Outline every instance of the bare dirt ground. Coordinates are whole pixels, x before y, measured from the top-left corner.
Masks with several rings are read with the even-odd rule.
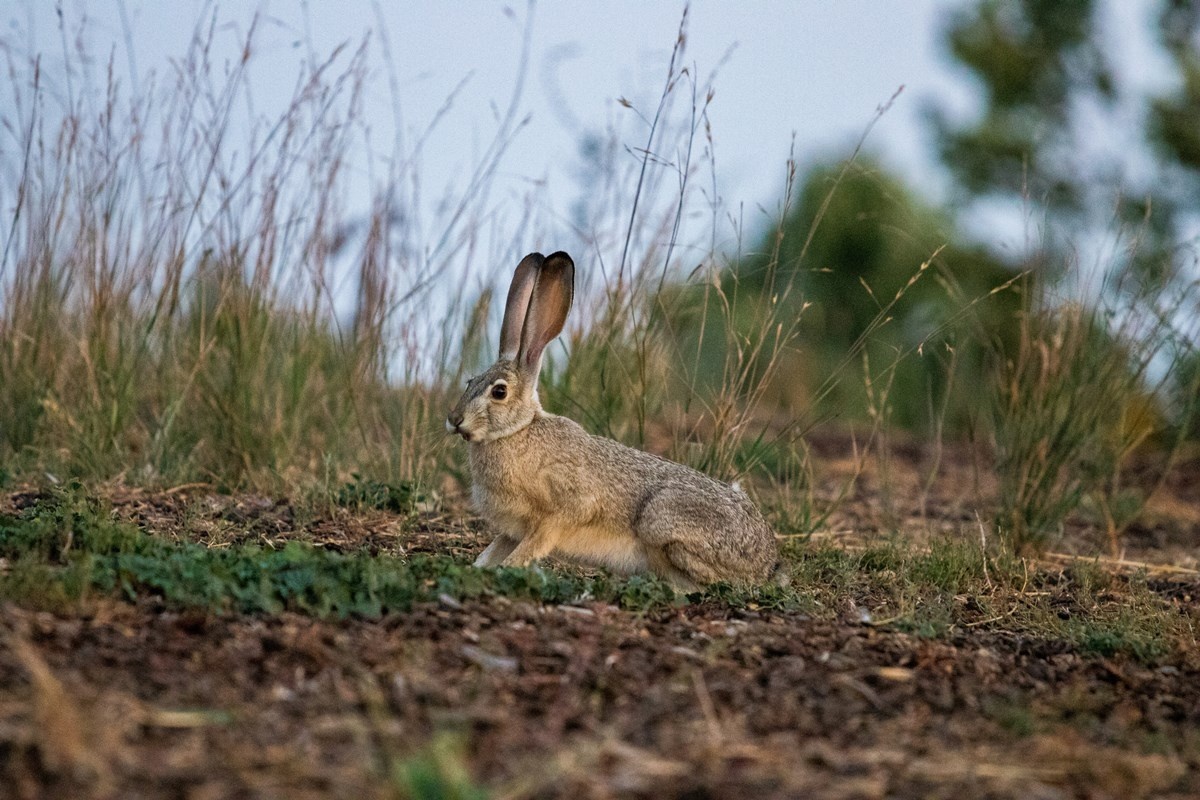
[[[821,616],[707,602],[634,613],[590,601],[554,606],[496,597],[471,602],[447,597],[383,619],[319,620],[293,614],[239,616],[167,609],[154,599],[96,600],[74,615],[0,606],[0,759],[0,797],[225,798],[402,798],[410,765],[433,764],[446,776],[465,769],[464,781],[496,797],[1132,798],[1200,796],[1200,652],[1194,640],[1152,663],[1079,651],[1062,641],[992,625],[955,627],[939,638],[923,638],[864,618],[851,604]],[[201,489],[154,495],[114,488],[114,508],[150,530],[222,546],[238,540],[275,541],[302,527],[312,541],[335,548],[349,542],[386,552],[477,552],[487,542],[477,525],[456,514],[427,514],[415,524],[375,511],[305,521],[291,505],[261,498],[207,497]],[[1200,607],[1200,580],[1191,573],[1200,544],[1195,520],[1200,464],[1175,476],[1158,507],[1185,509],[1135,527],[1123,558],[1183,567],[1147,582],[1193,620]],[[939,490],[921,498],[899,474],[886,499],[869,475],[829,522],[829,533],[871,530],[885,512],[912,529],[970,521],[968,490]],[[19,491],[3,499],[9,509],[24,502]],[[1084,547],[1086,531],[1068,542]]]

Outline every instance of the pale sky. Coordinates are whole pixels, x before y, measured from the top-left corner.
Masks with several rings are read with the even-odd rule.
[[[258,114],[268,115],[289,96],[303,59],[323,59],[340,43],[358,44],[369,31],[373,38],[367,114],[377,143],[386,151],[397,118],[410,142],[437,117],[438,125],[421,152],[422,179],[431,187],[458,187],[490,138],[523,73],[518,116],[529,117],[501,165],[494,203],[526,194],[544,180],[543,203],[562,210],[579,193],[577,152],[582,136],[614,125],[634,148],[642,143],[639,124],[616,100],[624,96],[643,112],[653,110],[683,8],[683,2],[563,0],[543,3],[326,1],[213,4],[202,0],[66,2],[62,4],[68,40],[83,26],[90,50],[101,59],[111,53],[118,73],[163,74],[184,49],[199,22],[216,14],[219,46],[234,60],[256,12],[261,20],[251,71]],[[882,105],[903,85],[905,90],[871,133],[866,147],[935,199],[944,199],[944,175],[931,155],[921,117],[922,106],[933,99],[965,115],[976,107],[968,79],[951,68],[941,46],[940,31],[962,0],[739,0],[692,0],[685,62],[703,77],[715,72],[716,95],[710,109],[721,196],[727,206],[775,208],[783,185],[784,165],[794,137],[799,162],[847,151]],[[50,0],[8,1],[0,14],[5,43],[42,56],[43,70],[52,82],[64,49],[54,5]],[[1109,3],[1104,23],[1128,41],[1116,56],[1125,79],[1136,85],[1153,84],[1155,67],[1134,32],[1144,29],[1146,0]],[[401,101],[394,104],[382,44],[386,39]],[[522,42],[527,23],[531,34],[529,57],[522,74]],[[437,116],[460,84],[447,111]]]

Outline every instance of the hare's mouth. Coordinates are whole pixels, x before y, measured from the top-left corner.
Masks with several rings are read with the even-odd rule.
[[[455,423],[451,419],[447,419],[445,425],[448,433],[460,435],[465,441],[471,441],[472,436],[470,432],[462,427],[462,422]]]

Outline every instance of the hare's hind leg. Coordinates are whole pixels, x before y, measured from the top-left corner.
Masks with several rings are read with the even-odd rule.
[[[661,548],[648,548],[648,565],[650,570],[654,575],[670,584],[677,592],[690,593],[699,591],[702,587],[677,567]]]
[[[490,567],[495,566],[502,562],[518,545],[517,540],[500,533],[477,558],[472,565],[476,567]]]
[[[726,578],[720,564],[714,564],[711,559],[712,553],[706,552],[701,548],[690,547],[683,542],[677,541],[664,545],[663,550],[666,558],[675,569],[694,583],[701,586],[719,581]]]
[[[711,544],[713,539],[712,524],[720,524],[721,520],[703,521],[699,519],[706,508],[696,508],[694,497],[667,489],[656,494],[645,506],[636,524],[635,534],[654,554],[651,558],[651,567],[657,575],[679,587],[694,590],[706,584],[722,580],[723,574],[720,557]]]

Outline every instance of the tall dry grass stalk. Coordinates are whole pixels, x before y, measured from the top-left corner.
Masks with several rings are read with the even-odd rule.
[[[1198,331],[1192,311],[1200,297],[1200,283],[1162,282],[1132,288],[1129,273],[1110,268],[1099,297],[1085,297],[1078,287],[1087,283],[1075,272],[1057,285],[1076,286],[1066,298],[1031,275],[1024,278],[1016,349],[998,365],[993,407],[996,465],[1000,483],[998,526],[1015,550],[1039,550],[1060,535],[1067,516],[1084,504],[1098,513],[1113,552],[1120,550],[1119,534],[1133,521],[1170,468],[1188,432],[1186,424],[1200,399],[1195,385],[1180,387],[1181,366],[1194,358]],[[1139,480],[1131,483],[1124,478],[1141,450],[1144,456]],[[1147,460],[1151,450],[1158,453],[1156,465]],[[1142,448],[1154,439],[1155,448]]]
[[[196,480],[225,484],[288,482],[367,468],[394,480],[427,479],[444,460],[446,442],[439,429],[448,384],[462,351],[476,347],[475,302],[438,288],[466,284],[470,263],[495,257],[498,239],[481,232],[487,183],[519,123],[513,113],[502,119],[463,196],[435,199],[437,212],[424,217],[416,154],[398,149],[375,166],[371,206],[364,214],[350,211],[348,166],[353,149],[371,147],[363,116],[367,47],[343,47],[303,69],[281,113],[256,116],[250,80],[257,35],[253,25],[234,64],[217,63],[215,13],[198,27],[187,51],[166,76],[149,76],[140,94],[126,94],[111,62],[99,73],[80,33],[62,75],[47,77],[36,54],[23,59],[6,46],[14,103],[0,117],[7,143],[0,151],[0,202],[11,211],[0,261],[0,445],[4,459],[24,467],[157,483]],[[100,87],[100,92],[76,92],[76,82]]]
[[[608,176],[588,208],[588,245],[598,261],[601,283],[585,296],[592,303],[569,332],[569,359],[547,369],[546,394],[551,408],[580,417],[592,429],[685,462],[729,481],[761,470],[777,477],[810,474],[811,468],[802,435],[814,421],[802,415],[779,413],[779,388],[801,384],[808,378],[788,371],[802,361],[802,318],[809,304],[792,300],[802,293],[799,270],[782,268],[781,249],[797,186],[796,161],[790,157],[782,170],[781,201],[762,234],[748,230],[740,210],[725,206],[717,191],[717,158],[707,110],[714,97],[713,85],[684,66],[687,17],[685,13],[656,106],[644,111],[626,104],[645,125],[645,144],[621,166],[602,172]],[[827,376],[816,391],[823,399],[843,377],[872,333],[885,324],[893,301],[884,308],[836,374]],[[827,191],[830,198],[853,165],[873,124],[892,104],[883,104]],[[763,289],[742,286],[745,261],[761,264]],[[802,260],[829,205],[827,198],[799,251]],[[762,239],[765,252],[748,251],[747,239]],[[634,187],[631,199],[611,189],[613,184]]]

